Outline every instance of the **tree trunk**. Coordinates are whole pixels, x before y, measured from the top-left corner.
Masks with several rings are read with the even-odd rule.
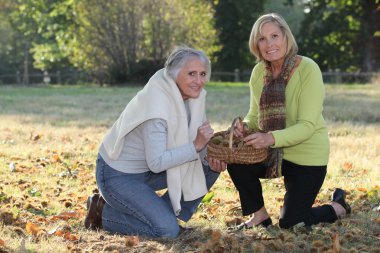
[[[380,32],[380,4],[376,4],[374,0],[364,1],[363,4],[364,10],[364,14],[362,18],[362,38],[367,38],[367,39],[363,46],[364,48],[364,55],[363,59],[362,70],[366,72],[374,72],[380,70],[380,36],[375,36],[375,32]]]

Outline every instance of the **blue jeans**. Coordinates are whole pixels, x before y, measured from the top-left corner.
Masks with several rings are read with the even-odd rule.
[[[177,218],[184,221],[188,221],[196,210],[203,197],[191,201],[187,201],[181,200],[181,211],[178,217],[176,217],[172,208],[169,197],[168,192],[160,196],[155,192],[167,188],[166,176],[166,172],[157,173],[149,172],[136,174],[124,173],[116,170],[107,165],[107,164],[99,154],[97,161],[96,170],[96,179],[99,190],[106,202],[103,209],[102,216],[102,225],[104,229],[110,232],[131,235],[137,235],[155,238],[162,237],[171,238],[175,238],[180,231]],[[207,166],[203,166],[208,190],[209,190],[220,174],[213,171]]]

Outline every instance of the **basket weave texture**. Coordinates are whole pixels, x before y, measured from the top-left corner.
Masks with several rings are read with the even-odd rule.
[[[256,149],[251,146],[245,145],[241,137],[236,138],[233,134],[233,129],[235,128],[237,121],[242,121],[241,117],[236,117],[233,121],[229,131],[223,131],[215,133],[213,137],[208,144],[207,149],[207,155],[212,158],[220,160],[225,162],[228,164],[234,163],[239,164],[251,164],[258,163],[263,161],[267,158],[268,154],[268,148]],[[254,133],[251,131],[245,131],[245,136]]]

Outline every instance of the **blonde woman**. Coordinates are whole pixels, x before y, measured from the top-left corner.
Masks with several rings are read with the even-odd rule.
[[[251,98],[249,111],[244,120],[250,129],[260,130],[260,132],[246,136],[244,140],[246,144],[258,148],[269,148],[270,153],[267,159],[262,163],[250,165],[234,164],[228,165],[228,171],[239,193],[243,214],[250,216],[247,221],[239,225],[237,229],[251,228],[260,225],[266,227],[272,224],[272,220],[265,207],[260,178],[271,178],[283,176],[286,191],[278,225],[282,228],[289,228],[299,223],[303,223],[308,226],[322,222],[333,222],[351,212],[351,207],[345,202],[345,191],[339,188],[334,191],[331,203],[325,205],[312,207],[324,181],[327,170],[330,146],[326,124],[322,115],[325,92],[321,72],[318,66],[312,59],[297,54],[298,50],[297,44],[287,23],[280,15],[273,13],[260,16],[253,26],[250,37],[249,44],[251,52],[257,58],[258,63],[253,69],[250,81]],[[243,126],[240,124],[234,135],[242,136]]]

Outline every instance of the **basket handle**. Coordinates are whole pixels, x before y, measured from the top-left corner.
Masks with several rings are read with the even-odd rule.
[[[242,122],[242,118],[239,116],[235,118],[234,119],[229,130],[230,134],[229,139],[229,148],[232,149],[233,139],[233,134],[234,136],[233,132],[236,127],[236,123],[238,122]]]

